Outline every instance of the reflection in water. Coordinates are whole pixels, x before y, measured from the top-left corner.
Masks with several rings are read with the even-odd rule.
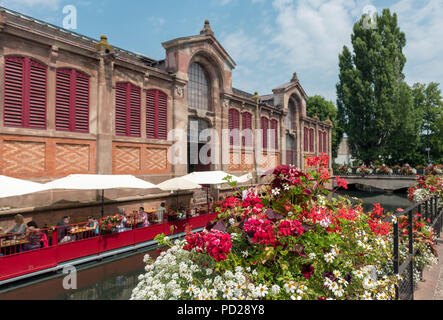
[[[414,204],[408,200],[406,194],[400,193],[389,194],[369,192],[357,191],[340,191],[336,193],[343,196],[347,195],[351,197],[357,197],[363,201],[363,207],[365,212],[371,211],[374,203],[379,203],[385,210],[385,212],[395,212],[397,208],[407,209]]]
[[[144,267],[143,258],[146,253],[142,253],[80,271],[77,274],[77,290],[65,290],[62,285],[63,281],[63,277],[54,278],[14,290],[0,295],[0,300],[21,299],[28,300],[126,300],[130,298],[133,288],[135,288],[138,282],[138,276],[144,272]],[[365,212],[370,211],[373,207],[373,203],[379,203],[388,211],[393,212],[398,208],[402,208],[406,209],[413,204],[407,200],[406,195],[402,194],[387,195],[379,193],[374,193],[355,191],[340,191],[339,195],[346,195],[362,199]],[[148,253],[155,259],[159,254],[159,251],[152,251]]]
[[[115,261],[92,267],[88,269],[77,272],[77,290],[65,290],[63,287],[63,276],[47,280],[10,291],[0,295],[0,300],[127,300],[130,298],[132,291],[136,286],[138,282],[138,276],[144,273],[145,264],[142,259],[148,252],[154,260],[159,254],[159,250],[142,253],[120,259]]]

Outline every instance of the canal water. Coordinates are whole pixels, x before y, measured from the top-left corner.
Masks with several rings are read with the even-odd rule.
[[[0,288],[0,300],[128,300],[138,281],[138,276],[144,272],[144,267],[143,258],[148,252],[154,259],[161,253],[156,249],[155,251],[140,253],[130,256],[118,258],[118,260],[112,261],[89,267],[77,271],[77,290],[67,290],[63,288],[63,274],[41,281],[32,284],[26,283],[18,288],[12,288],[8,292],[1,293],[2,288]],[[406,194],[397,194],[389,195],[374,193],[355,191],[346,191],[339,194],[357,197],[363,200],[363,205],[366,212],[372,209],[374,203],[379,203],[388,211],[392,212],[399,208],[407,208],[412,205],[407,199]]]

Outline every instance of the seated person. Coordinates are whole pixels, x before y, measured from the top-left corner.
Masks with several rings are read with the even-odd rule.
[[[99,234],[99,226],[98,221],[91,216],[89,216],[88,219],[88,225],[86,225],[90,228],[94,228],[95,229],[89,232],[88,231],[88,235],[92,236],[98,236]]]
[[[126,217],[125,209],[119,209],[118,213],[121,217],[122,215],[122,220],[120,224],[116,227],[117,232],[123,232],[131,230],[131,228],[128,228],[126,224],[127,222],[127,215]]]
[[[35,250],[41,248],[40,240],[42,235],[37,225],[34,221],[30,221],[29,223],[28,221],[27,228],[26,237],[29,242],[25,247],[25,251]]]
[[[58,242],[62,242],[60,243],[71,241],[71,237],[69,234],[70,229],[71,231],[71,227],[69,225],[70,221],[70,217],[65,215],[59,223],[57,223],[58,237]]]
[[[166,209],[165,206],[167,205],[163,202],[159,208],[157,209],[155,223],[159,224],[163,223],[163,220],[166,213]]]
[[[142,223],[141,227],[145,227],[149,226],[148,215],[145,211],[144,207],[140,207],[139,210],[139,215],[138,213],[139,219],[140,217],[143,221],[143,225]]]
[[[25,237],[26,227],[23,216],[19,214],[17,214],[14,218],[15,222],[16,222],[14,226],[6,233],[9,234],[13,234],[13,237],[16,239],[24,239]]]

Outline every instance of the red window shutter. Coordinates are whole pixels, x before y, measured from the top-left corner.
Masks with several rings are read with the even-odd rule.
[[[232,133],[232,130],[236,130],[234,129],[240,130],[240,124],[239,113],[238,111],[234,109],[230,109],[229,112],[229,117],[228,122],[229,122],[228,126],[231,133]],[[234,135],[236,136],[230,136],[230,145],[234,145],[238,146],[239,144],[239,135]]]
[[[76,78],[75,106],[75,131],[80,132],[89,133],[89,76],[75,70]]]
[[[267,118],[263,117],[262,116],[261,123],[262,121],[263,139],[263,149],[267,149],[268,147],[268,135],[267,135],[269,127],[269,120]]]
[[[274,132],[275,136],[274,137],[274,144],[273,146],[274,150],[278,150],[278,121],[274,119],[271,122],[271,128]]]
[[[56,73],[56,130],[66,131],[70,131],[70,125],[71,119],[70,115],[71,107],[71,74],[70,70],[64,69],[58,69]]]
[[[128,83],[116,83],[116,113],[115,117],[116,131],[116,135],[124,136],[141,137],[141,89],[127,82]]]
[[[327,154],[328,152],[328,143],[327,134],[326,130],[323,134],[323,143],[324,153]]]
[[[308,144],[309,139],[308,136],[308,128],[305,127],[304,130],[304,152],[308,152],[309,151]]]
[[[319,153],[323,153],[324,152],[323,149],[323,133],[322,131],[318,131],[318,143]]]
[[[157,90],[148,90],[146,99],[147,117],[146,130],[147,128],[147,138],[151,139],[155,139],[156,137],[156,129],[157,97]]]
[[[167,96],[166,94],[162,92],[157,90],[158,92],[158,113],[157,111],[158,119],[158,132],[157,139],[167,140],[167,135],[168,135],[167,131],[168,128],[167,123],[168,123],[167,119],[168,115],[167,108]]]
[[[116,107],[115,111],[116,111],[115,119],[116,131],[116,135],[123,136],[127,136],[127,115],[126,117],[127,109],[128,83],[116,83]]]
[[[29,83],[29,108],[28,127],[35,128],[46,129],[46,99],[47,97],[46,92],[47,84],[46,86],[47,78],[47,67],[40,63],[33,60],[29,60],[29,70],[30,74]]]
[[[6,57],[5,59],[4,118],[4,122],[5,126],[27,127],[42,129],[46,129],[46,109],[47,67],[44,65],[27,57]]]
[[[151,139],[158,139],[167,140],[167,95],[159,90],[153,89],[155,90],[148,90],[146,98],[147,118],[146,117],[147,123],[147,137]]]
[[[62,131],[80,132],[89,133],[89,77],[86,75],[74,69],[58,69],[56,73],[56,129]]]
[[[311,153],[314,152],[314,129],[312,128],[310,129],[309,130],[309,150]]]
[[[131,85],[129,87],[130,92],[129,111],[128,129],[127,134],[128,136],[137,137],[141,137],[141,88]]]
[[[4,126],[12,126],[19,127],[23,126],[23,118],[24,86],[24,58],[18,57],[6,57],[5,60],[4,92]]]
[[[252,116],[250,113],[246,112],[245,111],[242,115],[242,129],[244,130],[248,130],[246,129],[252,130]],[[248,137],[247,141],[245,136],[242,136],[242,145],[244,146],[251,147],[252,145],[252,132],[246,132],[244,133],[249,136]],[[248,141],[248,144],[245,142]]]

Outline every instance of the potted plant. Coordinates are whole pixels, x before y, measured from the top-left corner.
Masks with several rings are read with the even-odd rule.
[[[382,165],[384,166],[380,166],[377,170],[378,175],[379,174],[386,175],[392,175],[393,171],[394,170],[390,168],[386,165]]]
[[[104,234],[108,234],[113,232],[116,227],[120,224],[123,218],[123,217],[117,214],[118,215],[113,216],[103,217],[99,222],[99,228],[101,233]]]
[[[400,173],[401,166],[397,165],[396,164],[393,168],[393,174],[399,175],[398,174]]]

